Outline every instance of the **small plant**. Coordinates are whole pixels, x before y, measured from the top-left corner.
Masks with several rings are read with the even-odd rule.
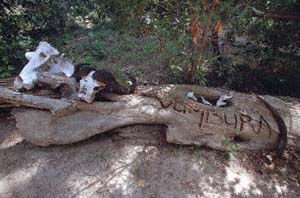
[[[136,160],[138,161],[136,161],[132,164],[131,171],[132,175],[137,178],[140,179],[144,178],[145,174],[145,168],[142,161]]]
[[[198,68],[196,71],[195,76],[195,84],[203,86],[206,84],[206,73],[202,68]]]
[[[198,159],[199,159],[201,155],[202,147],[198,145],[196,146],[194,146],[193,149],[193,153],[192,154],[193,158]]]
[[[186,152],[186,147],[182,146],[184,145],[179,145],[178,152],[178,156],[180,157],[185,156]]]
[[[225,151],[224,152],[224,156],[228,159],[233,160],[237,159],[235,157],[236,150],[237,152],[237,148],[236,144],[233,143],[227,140],[224,140],[223,143],[226,147]]]
[[[171,72],[171,76],[170,76],[172,79],[173,83],[179,83],[179,84],[183,82],[183,68],[180,66],[176,64],[171,64],[170,67]]]
[[[170,65],[171,72],[171,76],[172,80],[174,83],[178,83],[180,84],[184,82],[184,74],[183,67],[174,63]],[[195,84],[203,86],[206,84],[206,70],[205,72],[202,68],[198,68],[195,73],[194,75],[195,77]]]

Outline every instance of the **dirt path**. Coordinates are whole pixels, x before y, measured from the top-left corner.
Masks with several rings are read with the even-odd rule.
[[[255,155],[242,153],[236,154],[236,160],[227,160],[221,152],[195,147],[186,147],[167,144],[164,139],[163,127],[137,126],[123,130],[119,133],[102,134],[79,143],[65,146],[58,146],[40,147],[24,142],[8,148],[0,150],[0,198],[13,197],[41,197],[45,198],[62,197],[170,197],[223,197],[300,197],[300,188],[297,180],[293,181],[291,170],[292,165],[286,163],[276,170],[271,163],[266,166],[258,166],[262,161],[256,161]],[[2,119],[0,123],[0,143],[3,144],[3,138],[8,137],[12,128]],[[141,132],[149,135],[145,140],[145,135],[140,136]],[[259,159],[266,160],[262,154]]]

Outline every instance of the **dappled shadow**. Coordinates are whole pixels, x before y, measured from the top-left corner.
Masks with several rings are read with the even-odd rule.
[[[16,128],[16,123],[15,119],[12,115],[11,112],[11,108],[0,108],[0,150],[6,148],[10,147],[22,141],[23,139],[21,136],[14,132],[14,131]]]
[[[222,152],[207,149],[199,147],[173,145],[165,143],[164,128],[157,126],[134,126],[120,132],[101,134],[79,143],[63,146],[38,147],[25,142],[4,150],[0,150],[0,197],[126,197],[295,197],[299,196],[300,190],[296,185],[288,181],[285,176],[260,173],[248,167],[249,161],[244,161],[243,154],[237,154],[235,160],[228,160]],[[150,140],[142,138],[138,133],[148,133],[154,137]]]

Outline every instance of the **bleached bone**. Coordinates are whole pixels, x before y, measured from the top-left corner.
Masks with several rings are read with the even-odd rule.
[[[69,77],[73,74],[74,70],[74,66],[72,65],[71,61],[64,56],[64,54],[60,55],[59,51],[46,42],[40,42],[36,50],[32,52],[25,52],[25,56],[29,62],[26,64],[21,72],[14,82],[14,87],[17,89],[23,89],[21,88],[29,89],[33,88],[37,78],[37,74],[42,71],[46,71],[55,74],[63,73]]]
[[[27,52],[25,53],[25,57],[26,57],[29,62],[33,56],[34,56],[35,52]]]
[[[232,95],[228,95],[224,94],[226,95],[221,95],[216,104],[217,107],[221,107],[227,105],[227,101],[226,103],[227,100],[232,98],[234,96]]]
[[[198,101],[197,97],[194,95],[194,92],[188,92],[187,95],[188,98],[194,100],[194,101]]]
[[[224,94],[226,95],[221,95],[216,103],[215,107],[216,106],[218,107],[222,107],[227,105],[228,103],[228,101],[227,100],[232,98],[234,96],[232,95],[228,95]],[[192,100],[197,101],[198,101],[197,97],[195,96],[194,92],[188,92],[186,96],[188,96],[186,97]],[[204,105],[214,106],[212,103],[204,98],[203,96],[200,96],[201,100],[201,103],[206,104]]]
[[[57,55],[60,53],[56,49],[46,42],[40,42],[38,47],[37,48],[34,52],[28,52],[24,55],[29,61],[25,66],[19,75],[14,82],[15,88],[19,89],[23,88],[30,89],[33,87],[33,83],[34,81],[37,77],[37,73],[36,69],[42,65],[47,62],[52,55]]]
[[[87,76],[82,78],[79,83],[80,84],[80,88],[78,93],[78,97],[83,100],[87,102],[87,103],[91,103],[94,99],[96,95],[100,90],[104,89],[104,87],[101,82],[98,81],[93,79],[93,77],[92,77],[95,72],[96,71],[91,71]]]
[[[66,54],[61,54],[60,56],[56,56],[50,59],[50,62],[48,63],[49,67],[49,71],[48,72],[55,74],[64,73],[67,77],[71,77],[74,72],[74,66],[71,62],[65,55]]]
[[[203,97],[201,95],[202,103],[206,105],[212,106],[212,104],[207,100]]]

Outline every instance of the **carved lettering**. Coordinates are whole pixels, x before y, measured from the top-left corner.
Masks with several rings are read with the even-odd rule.
[[[232,115],[230,115],[231,119],[228,119],[228,114],[224,112],[222,117],[219,113],[214,110],[205,110],[198,106],[188,103],[183,102],[185,101],[178,101],[181,99],[177,98],[174,98],[176,99],[171,100],[167,103],[161,105],[165,108],[167,108],[174,104],[173,109],[178,112],[183,113],[183,114],[188,113],[192,114],[193,112],[200,113],[198,114],[200,117],[198,126],[200,130],[202,128],[204,123],[208,124],[217,125],[225,125],[224,127],[228,126],[232,126],[236,131],[238,127],[238,118],[237,114],[233,113],[233,117]],[[272,129],[270,125],[265,118],[261,115],[260,116],[258,121],[254,119],[250,116],[245,114],[240,114],[239,117],[240,123],[239,127],[239,131],[243,131],[245,127],[246,123],[252,129],[253,133],[258,134],[256,135],[260,134],[263,127],[264,125],[269,131],[269,137],[271,137],[272,133]]]
[[[240,131],[243,131],[244,127],[244,124],[247,123],[253,128],[253,127],[250,122],[252,121],[252,118],[248,115],[244,114],[240,114],[240,120],[241,122],[240,127]]]
[[[269,130],[269,136],[270,138],[272,134],[272,130],[269,124],[264,118],[261,114],[260,119],[261,121],[265,123]]]
[[[208,123],[209,123],[209,117],[210,111],[207,110],[206,113],[206,117],[205,122]]]
[[[272,130],[269,124],[261,114],[260,116],[258,125],[258,129],[256,131],[254,127],[253,126],[253,131],[254,133],[259,134],[261,131],[263,125],[264,125],[268,128],[269,132],[269,136],[270,138],[272,134]]]
[[[226,125],[234,125],[234,129],[237,129],[237,116],[238,115],[234,114],[234,123],[232,123],[228,122],[227,114],[225,112],[224,114],[224,120]]]
[[[202,111],[200,115],[199,129],[201,129],[204,117],[204,111]]]
[[[213,112],[212,115],[217,118],[218,118],[220,122],[214,123],[215,124],[224,124],[224,121],[222,116],[218,115],[218,113],[217,112]]]

